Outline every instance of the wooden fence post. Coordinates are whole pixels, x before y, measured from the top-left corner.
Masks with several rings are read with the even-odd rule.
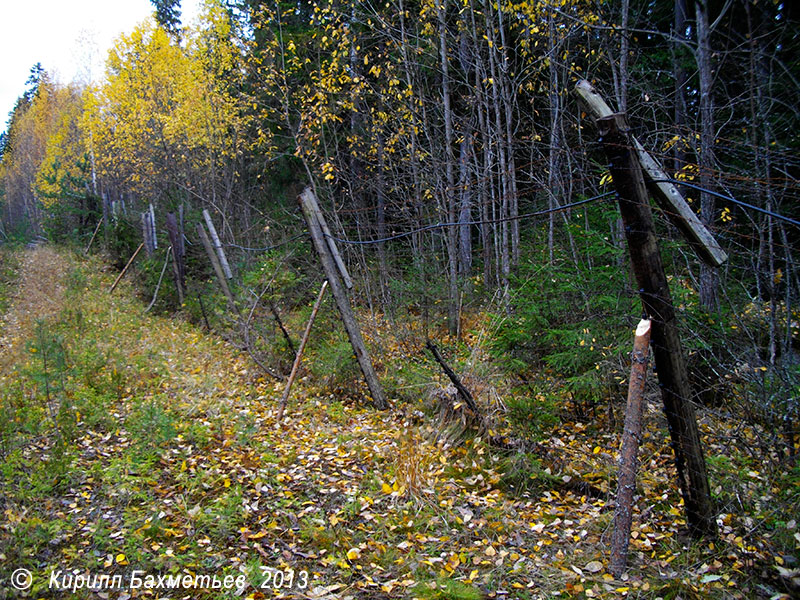
[[[675,313],[654,230],[654,223],[643,176],[624,115],[616,114],[599,119],[597,123],[617,194],[633,269],[639,288],[639,292],[645,312],[652,321],[652,334],[655,362],[674,453],[679,485],[684,501],[689,531],[695,537],[716,535],[717,528],[697,421],[693,405],[685,359],[675,321]]]
[[[286,387],[280,401],[278,414],[276,419],[279,424],[282,420],[283,416],[293,383],[299,369],[304,349],[310,335],[311,329],[327,288],[328,284],[327,280],[323,282],[317,298],[313,306],[311,314],[299,346]]]
[[[198,223],[196,229],[214,270],[221,288],[227,299],[232,312],[240,314],[224,275],[222,268],[211,244],[211,242],[204,228],[202,223]]]
[[[624,428],[621,443],[616,501],[611,542],[611,558],[610,571],[616,577],[621,577],[626,565],[632,519],[632,510],[638,464],[637,457],[641,437],[644,391],[647,373],[648,351],[651,329],[651,321],[643,318],[638,325],[635,335]]]
[[[131,265],[134,261],[138,254],[144,246],[144,242],[142,242],[137,248],[127,263],[114,282],[109,290],[109,294],[113,293],[113,292],[128,270]]]
[[[203,216],[207,225],[211,238],[224,274],[227,279],[232,279],[233,276],[223,248],[213,222],[209,213],[205,208],[203,211]]]
[[[351,307],[350,302],[332,251],[329,246],[334,241],[326,237],[316,214],[319,211],[316,198],[310,188],[306,188],[298,198],[310,231],[315,250],[319,256],[343,323],[351,343],[353,350],[373,399],[375,407],[382,410],[389,406],[380,383],[376,374]]]

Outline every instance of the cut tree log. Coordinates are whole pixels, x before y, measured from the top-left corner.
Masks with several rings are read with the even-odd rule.
[[[312,326],[322,302],[324,295],[328,285],[327,279],[323,283],[314,305],[308,322],[299,346],[287,384],[283,394],[281,398],[277,418],[277,423],[281,422],[294,380],[295,379],[300,366],[304,349],[309,338]]]
[[[628,390],[627,405],[620,454],[616,503],[611,541],[611,573],[616,577],[620,577],[625,570],[632,522],[632,509],[638,463],[637,458],[641,437],[644,391],[647,373],[648,351],[651,329],[651,321],[643,318],[638,325],[635,334],[631,371]]]
[[[727,255],[713,236],[689,206],[676,186],[669,182],[669,178],[655,159],[649,154],[635,137],[631,136],[634,148],[644,176],[647,188],[653,196],[661,209],[680,232],[702,260],[711,266],[720,267],[727,259]],[[588,81],[582,80],[576,84],[575,90],[595,120],[606,118],[614,113],[602,97]]]

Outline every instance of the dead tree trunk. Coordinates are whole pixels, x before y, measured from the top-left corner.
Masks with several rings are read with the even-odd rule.
[[[632,520],[632,510],[638,464],[637,456],[641,438],[643,403],[643,398],[647,372],[648,352],[652,322],[643,318],[636,329],[624,427],[621,445],[616,503],[611,543],[611,573],[616,577],[621,576],[627,563],[627,556]]]
[[[716,535],[716,523],[696,416],[692,403],[687,368],[676,325],[675,313],[654,230],[653,218],[641,169],[624,115],[616,114],[598,120],[597,124],[617,192],[633,270],[636,278],[645,312],[653,321],[652,333],[655,361],[673,448],[679,485],[686,509],[688,526],[691,534],[696,537]]]

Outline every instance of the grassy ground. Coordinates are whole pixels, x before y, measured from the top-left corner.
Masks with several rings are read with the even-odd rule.
[[[617,581],[606,572],[611,507],[605,498],[581,494],[574,481],[588,482],[596,492],[613,491],[619,427],[604,411],[583,422],[561,420],[530,453],[499,451],[480,438],[445,444],[436,433],[438,424],[413,403],[380,414],[361,403],[333,396],[310,376],[299,382],[283,423],[274,420],[283,384],[264,379],[248,358],[227,343],[180,320],[148,315],[125,282],[109,297],[112,276],[99,261],[44,247],[16,254],[19,277],[5,307],[0,368],[2,403],[2,518],[0,528],[0,597],[82,597],[493,598],[603,597],[672,598],[744,598],[789,596],[800,538],[797,528],[798,477],[763,468],[740,442],[757,443],[758,430],[701,413],[712,483],[721,511],[719,540],[701,543],[685,538],[680,502],[674,490],[666,429],[657,402],[649,403],[628,576]],[[369,330],[372,343],[382,347],[381,362],[398,364],[406,353],[397,328],[378,324]],[[120,576],[121,588],[67,592],[52,587],[79,587],[81,574]],[[32,572],[32,588],[22,593],[9,586],[9,575],[21,567]],[[497,435],[507,433],[499,419]]]

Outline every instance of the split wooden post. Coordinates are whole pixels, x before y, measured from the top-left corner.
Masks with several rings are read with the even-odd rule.
[[[144,242],[140,243],[140,244],[114,282],[109,290],[109,294],[113,293],[118,284],[124,276],[131,265],[134,261],[138,254],[144,246]]]
[[[209,213],[208,210],[204,209],[203,214],[208,229],[221,266],[224,274],[227,279],[232,279],[233,276],[223,248],[213,222]]]
[[[655,234],[653,218],[641,169],[629,133],[625,115],[615,114],[598,120],[597,124],[617,193],[632,265],[645,313],[652,319],[652,334],[655,362],[674,453],[679,486],[684,502],[689,530],[694,537],[716,535],[717,528],[699,432],[688,377],[687,367],[676,324],[675,313]]]
[[[632,135],[630,137],[644,176],[647,187],[663,211],[673,224],[681,233],[700,258],[710,266],[719,267],[727,260],[727,255],[712,235],[687,203],[675,185],[669,182],[668,177],[658,163]],[[613,111],[602,97],[588,81],[582,80],[576,84],[575,91],[596,121],[613,115]]]
[[[643,318],[638,325],[635,334],[624,427],[621,443],[615,513],[611,541],[611,558],[610,571],[616,577],[620,577],[626,566],[632,519],[632,510],[638,465],[637,456],[641,439],[644,391],[647,373],[648,351],[651,329],[651,321]]]
[[[296,377],[301,362],[304,349],[310,335],[311,329],[328,285],[327,279],[323,283],[317,298],[313,306],[311,314],[295,357],[288,381],[280,402],[277,418],[277,423],[281,422],[294,380]]]
[[[317,215],[319,211],[316,198],[310,188],[306,188],[298,198],[311,234],[313,244],[322,264],[344,326],[349,338],[355,355],[372,397],[375,407],[381,410],[385,409],[389,406],[375,371],[350,304],[345,285],[342,281],[331,247],[334,241],[326,237]]]
[[[239,311],[236,305],[232,294],[225,278],[222,268],[211,244],[211,242],[204,228],[202,223],[198,223],[196,229],[214,270],[221,288],[227,299],[231,309],[235,313],[239,316]]]
[[[103,215],[99,221],[89,242],[84,251],[84,255],[87,255],[96,237],[103,222],[105,218]]]

